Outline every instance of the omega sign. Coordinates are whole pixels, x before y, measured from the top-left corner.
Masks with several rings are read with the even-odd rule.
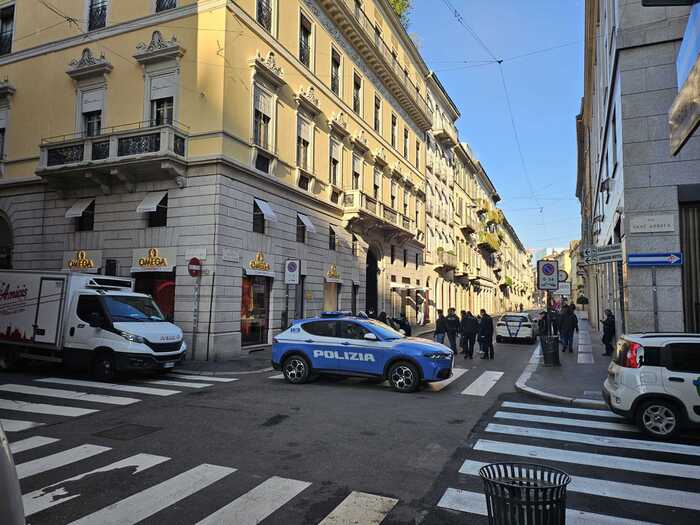
[[[156,267],[163,267],[168,266],[168,262],[166,257],[162,257],[160,256],[157,248],[149,248],[147,256],[139,258],[138,262],[139,266],[151,268]]]
[[[95,264],[93,260],[87,257],[86,251],[81,250],[76,253],[75,258],[71,259],[68,263],[68,267],[71,269],[78,270],[95,269]]]

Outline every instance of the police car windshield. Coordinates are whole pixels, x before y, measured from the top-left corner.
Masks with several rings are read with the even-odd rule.
[[[404,338],[404,335],[385,324],[379,321],[375,320],[369,320],[375,332],[381,339],[386,340],[394,340]]]

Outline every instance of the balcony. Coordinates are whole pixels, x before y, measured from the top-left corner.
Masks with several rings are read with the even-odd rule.
[[[456,131],[453,127],[448,124],[442,123],[434,127],[433,132],[435,139],[450,148],[455,147],[459,145],[459,141],[457,137]]]
[[[492,209],[487,212],[486,216],[486,220],[487,224],[498,224],[498,225],[502,224],[504,220],[504,216],[501,210],[497,209]]]
[[[457,255],[453,252],[447,251],[438,247],[436,261],[437,259],[437,265],[446,269],[457,269],[459,265],[458,259]]]
[[[403,66],[399,63],[398,59],[383,39],[380,33],[376,32],[374,23],[366,14],[359,3],[354,0],[320,0],[320,4],[329,15],[335,24],[354,46],[392,92],[399,102],[425,131],[432,126],[432,112],[418,87],[405,73]]]
[[[490,253],[494,253],[499,251],[501,245],[499,237],[495,234],[485,231],[481,231],[483,232],[479,232],[478,242],[477,243],[479,247]]]
[[[186,153],[188,133],[172,124],[154,125],[148,121],[102,129],[99,135],[87,136],[82,133],[42,139],[40,146],[40,158],[36,174],[61,188],[78,187],[91,183],[98,185],[107,194],[114,183],[125,183],[131,192],[136,182],[173,177],[179,186],[185,186]]]
[[[464,211],[462,218],[461,216],[460,228],[465,236],[475,233],[477,231],[478,221],[475,215],[472,210],[468,209]]]
[[[356,231],[364,233],[375,233],[385,239],[401,243],[412,239],[418,242],[416,225],[413,220],[383,204],[360,190],[350,190],[343,194],[344,220]]]

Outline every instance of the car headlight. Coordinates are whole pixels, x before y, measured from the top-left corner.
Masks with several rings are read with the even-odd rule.
[[[141,336],[126,332],[123,331],[119,334],[128,341],[135,343],[140,343],[145,344],[146,340]]]
[[[453,358],[451,354],[447,354],[440,352],[433,352],[431,353],[425,353],[424,356],[425,357],[429,359],[436,360],[449,359]]]

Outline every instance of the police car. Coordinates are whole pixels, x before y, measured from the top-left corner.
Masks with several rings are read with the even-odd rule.
[[[388,381],[395,390],[401,392],[415,392],[423,382],[431,382],[444,380],[452,376],[453,353],[444,345],[420,338],[408,338],[378,320],[357,317],[341,312],[329,312],[317,317],[294,322],[292,326],[273,338],[272,355],[272,364],[275,369],[283,371],[285,379],[292,384],[304,383],[322,373],[373,378]]]
[[[535,340],[535,323],[530,317],[528,313],[521,313],[513,312],[511,313],[506,313],[497,321],[496,328],[496,341],[501,342],[508,340],[523,340],[532,344]]]

